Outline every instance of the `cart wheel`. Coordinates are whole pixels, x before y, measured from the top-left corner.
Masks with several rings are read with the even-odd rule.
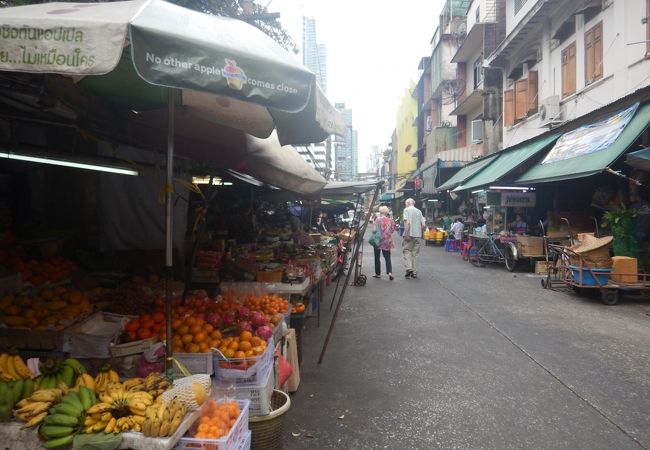
[[[615,305],[618,303],[619,297],[618,292],[614,290],[605,290],[601,292],[601,300],[603,304],[610,305]]]
[[[508,271],[513,272],[514,272],[516,265],[517,261],[513,252],[512,248],[509,246],[507,246],[504,251],[504,262],[506,267]]]
[[[542,288],[547,289],[547,288],[549,284],[546,279],[542,278],[540,281]]]
[[[355,283],[359,286],[365,286],[367,282],[367,278],[366,275],[362,274],[357,277],[357,282]]]

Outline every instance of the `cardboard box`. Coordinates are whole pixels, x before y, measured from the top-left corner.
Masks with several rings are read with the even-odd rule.
[[[535,273],[538,274],[542,274],[547,275],[548,265],[552,263],[550,263],[546,261],[536,261],[535,268]]]
[[[615,256],[611,258],[612,262],[612,270],[610,278],[615,283],[621,284],[621,285],[638,282],[638,263],[636,258],[623,256]]]

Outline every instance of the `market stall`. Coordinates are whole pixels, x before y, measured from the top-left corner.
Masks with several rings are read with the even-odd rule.
[[[251,381],[262,382],[265,394],[250,408],[251,414],[267,415],[275,382],[271,374],[274,332],[281,329],[290,312],[288,300],[268,290],[263,295],[229,291],[216,298],[195,290],[183,299],[184,285],[172,282],[173,262],[184,258],[172,241],[174,212],[187,216],[183,208],[173,208],[173,202],[190,193],[189,180],[174,169],[174,143],[185,156],[195,156],[199,141],[212,151],[221,148],[236,149],[235,157],[221,165],[283,188],[314,196],[324,184],[321,179],[304,176],[296,183],[293,176],[302,174],[291,161],[293,153],[281,154],[280,144],[315,142],[341,130],[341,119],[319,90],[311,74],[262,33],[240,22],[199,14],[156,0],[87,5],[65,4],[4,8],[0,11],[1,26],[14,30],[57,29],[64,33],[77,33],[75,62],[23,64],[19,57],[3,59],[0,65],[9,83],[52,96],[57,107],[46,110],[26,92],[9,89],[2,103],[12,105],[22,102],[49,121],[17,115],[12,120],[77,130],[80,108],[87,104],[83,128],[84,151],[73,154],[40,149],[37,156],[27,144],[6,149],[6,159],[106,171],[121,175],[147,176],[161,165],[156,159],[149,166],[115,151],[120,139],[166,152],[166,179],[158,190],[166,199],[166,223],[142,238],[153,238],[159,230],[165,233],[165,271],[149,265],[161,255],[136,255],[146,271],[129,279],[128,272],[100,271],[100,263],[84,255],[84,266],[96,264],[91,277],[47,244],[28,248],[10,233],[1,235],[11,253],[1,255],[22,273],[16,281],[13,275],[1,279],[10,294],[2,296],[3,348],[18,349],[25,359],[4,352],[0,361],[3,376],[0,415],[3,422],[15,417],[28,425],[17,432],[12,423],[0,424],[0,435],[7,442],[18,440],[56,448],[81,440],[126,448],[172,448],[176,443],[216,445],[220,448],[247,448],[251,438],[248,429],[249,401],[210,400],[211,376],[248,386]],[[4,49],[11,56],[21,52],[27,38],[39,54],[72,52],[67,40],[31,39],[24,33],[14,33]],[[167,375],[171,378],[172,362],[180,362],[174,385],[160,376],[161,342],[166,342]],[[272,72],[286,89],[266,89],[252,82],[265,79]],[[74,75],[82,82],[74,85],[66,78],[49,75],[25,75],[20,72]],[[124,195],[112,205],[116,212],[138,196]],[[104,191],[113,193],[124,185],[109,177]],[[112,230],[134,232],[139,227],[117,222]],[[302,294],[305,288],[293,278],[289,290]],[[123,234],[112,233],[112,241],[128,247]],[[121,306],[115,316],[102,311],[102,306]],[[227,130],[222,126],[239,127],[258,138]],[[94,367],[106,360],[119,370]],[[156,207],[136,213],[156,217]],[[214,61],[224,61],[225,69],[211,67]],[[198,377],[182,377],[185,367]],[[179,55],[185,55],[198,63],[189,65]],[[256,389],[248,387],[241,390],[250,397]],[[22,333],[24,328],[36,328],[38,332]],[[90,369],[97,376],[80,376]],[[275,127],[278,137],[267,138]],[[31,355],[41,358],[41,364],[30,359]],[[105,140],[106,151],[96,148]],[[122,117],[110,116],[121,109]],[[208,253],[204,261],[215,262]],[[215,429],[202,426],[209,421]]]

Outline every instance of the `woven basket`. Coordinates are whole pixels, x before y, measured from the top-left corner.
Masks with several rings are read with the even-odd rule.
[[[596,238],[588,233],[583,234],[581,242],[572,248],[577,253],[581,255],[584,260],[584,264],[591,268],[608,268],[612,267],[612,261],[610,255],[610,251],[612,244],[612,237]],[[571,263],[575,265],[581,265],[580,259],[572,256]]]
[[[251,416],[249,419],[249,427],[252,433],[251,450],[281,450],[283,446],[283,429],[284,415],[289,408],[291,403],[288,394],[278,390],[274,390],[271,399],[271,413],[264,416]]]

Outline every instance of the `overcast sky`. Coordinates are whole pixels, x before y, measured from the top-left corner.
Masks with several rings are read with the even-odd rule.
[[[423,56],[430,56],[430,41],[438,22],[438,16],[444,0],[411,0],[389,1],[353,0],[270,0],[268,11],[281,13],[281,21],[299,47],[302,47],[302,15],[315,17],[318,42],[327,46],[328,83],[328,97],[332,103],[344,102],[353,111],[353,126],[358,130],[360,171],[365,169],[365,157],[371,145],[387,146],[395,126],[398,102],[408,85],[409,79],[416,81],[418,63]],[[257,0],[261,5],[266,5],[269,0]]]

